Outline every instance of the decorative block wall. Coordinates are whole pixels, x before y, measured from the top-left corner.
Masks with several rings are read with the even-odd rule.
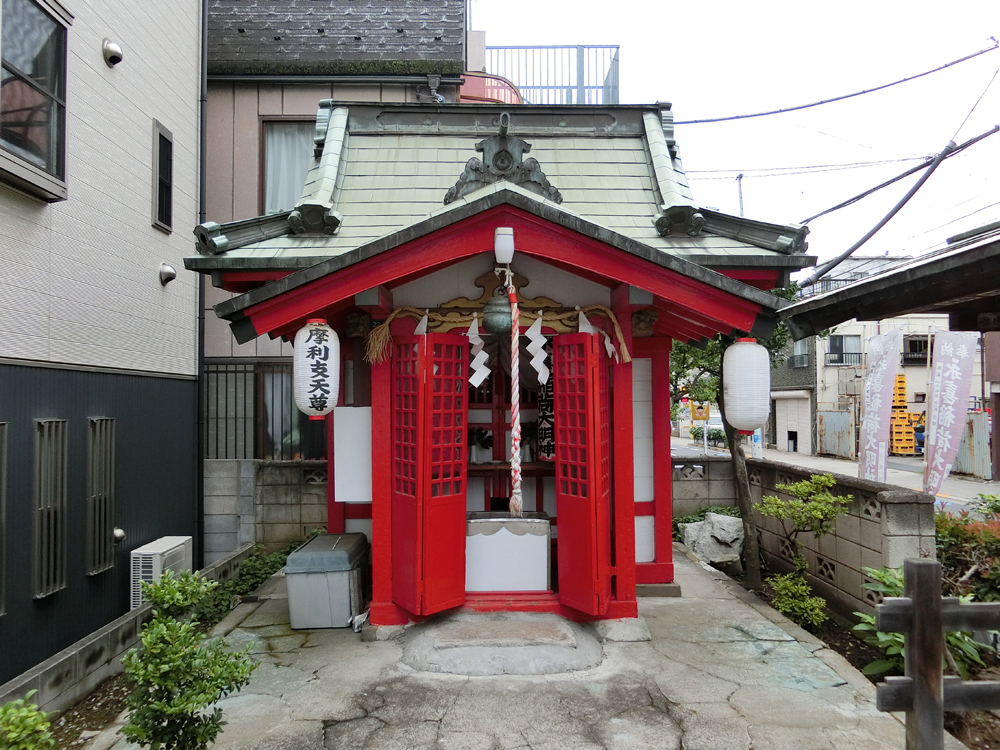
[[[935,558],[934,498],[929,494],[834,473],[837,482],[831,491],[836,495],[853,495],[848,515],[838,517],[834,532],[817,541],[810,533],[799,536],[808,565],[807,578],[818,594],[826,599],[831,608],[849,617],[855,611],[871,612],[880,599],[876,593],[863,588],[866,577],[861,568],[900,567],[906,558]],[[737,505],[730,458],[726,455],[673,458],[673,497],[675,517],[692,514],[697,508],[709,505]],[[764,495],[790,496],[777,490],[777,484],[788,485],[821,472],[787,464],[757,459],[747,459],[752,499],[758,504]],[[781,533],[778,520],[756,514],[761,548],[772,573],[781,573],[793,569],[792,559],[795,552]]]
[[[674,517],[690,515],[700,507],[709,506],[733,506],[737,504],[731,462],[728,456],[699,456],[673,459],[673,477],[672,481],[673,513]]]
[[[808,565],[807,578],[818,594],[824,597],[832,608],[846,615],[858,611],[871,612],[880,599],[876,593],[863,588],[866,577],[861,568],[900,567],[907,558],[935,558],[934,498],[929,494],[833,473],[837,483],[830,491],[836,495],[852,495],[848,514],[837,519],[834,532],[818,540],[808,533],[799,536]],[[751,459],[747,462],[753,500],[758,503],[763,495],[790,496],[777,490],[777,484],[787,485],[811,477],[816,471],[781,463]],[[791,570],[794,551],[781,533],[779,521],[758,515],[757,520],[762,549],[773,570],[780,572]]]

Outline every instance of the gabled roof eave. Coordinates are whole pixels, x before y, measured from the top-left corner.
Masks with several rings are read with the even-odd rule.
[[[230,320],[239,317],[244,310],[400,246],[410,241],[424,237],[494,207],[508,205],[642,259],[758,305],[767,310],[775,311],[787,305],[785,300],[603,227],[531,192],[505,183],[498,183],[458,200],[420,221],[347,252],[315,264],[215,306],[217,315]]]

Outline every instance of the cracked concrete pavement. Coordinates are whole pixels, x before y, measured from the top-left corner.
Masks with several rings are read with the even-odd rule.
[[[898,718],[875,710],[873,686],[835,652],[714,570],[691,559],[679,548],[674,554],[682,597],[640,599],[639,610],[652,639],[642,642],[603,642],[603,660],[596,666],[558,674],[478,676],[416,670],[402,662],[404,647],[429,624],[411,626],[396,638],[366,642],[348,629],[290,631],[287,602],[280,576],[264,585],[258,602],[241,604],[217,629],[236,647],[252,641],[261,665],[248,687],[221,702],[228,723],[215,746],[220,750],[448,748],[458,750],[632,748],[675,750],[828,750],[903,748],[905,731]],[[468,648],[468,660],[491,658],[486,647],[481,655]],[[950,738],[949,749],[965,747]],[[504,641],[497,649],[521,645]],[[487,632],[494,638],[495,617]],[[114,750],[130,748],[120,740]],[[462,630],[451,627],[449,639]]]

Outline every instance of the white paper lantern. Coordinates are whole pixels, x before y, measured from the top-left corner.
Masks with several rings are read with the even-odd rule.
[[[297,332],[294,341],[293,379],[294,383],[294,397],[297,408],[312,419],[322,419],[335,408],[338,398],[339,390],[340,351],[338,334],[322,319],[313,319]]]
[[[739,431],[752,431],[764,425],[770,413],[770,362],[767,349],[753,339],[740,339],[726,350],[723,361],[724,397],[726,417],[730,425]]]

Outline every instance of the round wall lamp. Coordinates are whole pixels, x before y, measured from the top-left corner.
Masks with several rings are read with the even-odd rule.
[[[102,50],[104,59],[107,65],[112,68],[122,61],[123,57],[123,52],[121,47],[109,39],[105,38],[102,44]]]
[[[159,271],[160,284],[164,286],[176,278],[177,273],[174,267],[164,262],[160,264]]]

